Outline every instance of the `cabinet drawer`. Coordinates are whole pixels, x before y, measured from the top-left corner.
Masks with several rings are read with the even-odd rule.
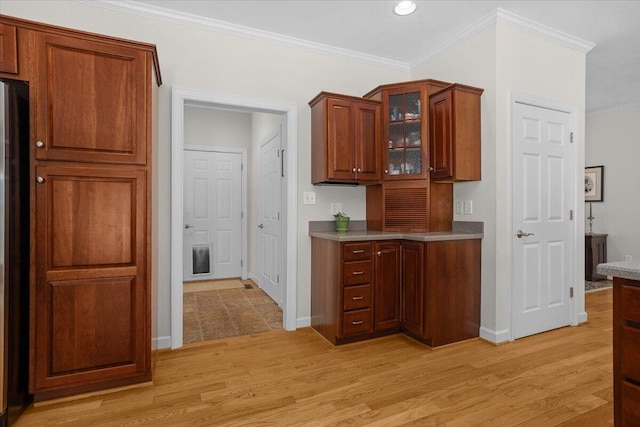
[[[627,381],[622,381],[621,393],[622,421],[622,426],[636,426],[640,425],[640,387]]]
[[[640,329],[625,326],[621,328],[620,333],[621,371],[623,378],[628,378],[638,382],[640,382],[640,363],[637,362],[640,360]]]
[[[348,287],[344,289],[344,296],[343,307],[344,311],[366,308],[370,307],[371,303],[371,285],[362,285],[356,286]]]
[[[343,318],[343,326],[342,330],[344,336],[371,332],[371,328],[372,324],[371,319],[371,309],[364,309],[344,313]]]
[[[370,283],[371,281],[372,264],[371,261],[364,261],[360,262],[350,262],[344,264],[344,276],[343,278],[345,286],[359,284],[363,284]]]
[[[350,243],[348,244],[344,244],[344,260],[349,261],[366,260],[370,259],[372,248],[372,243]]]
[[[640,326],[640,288],[626,285],[622,285],[621,290],[621,305],[622,321],[626,320],[638,323]]]

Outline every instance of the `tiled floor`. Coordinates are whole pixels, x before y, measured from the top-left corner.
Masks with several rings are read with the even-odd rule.
[[[282,312],[274,302],[260,289],[254,285],[252,289],[227,289],[187,293],[183,294],[183,340],[184,344],[192,343],[282,329]]]

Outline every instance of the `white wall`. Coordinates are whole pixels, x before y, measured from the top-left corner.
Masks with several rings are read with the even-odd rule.
[[[249,149],[251,144],[251,113],[234,112],[202,107],[195,107],[187,106],[184,110],[184,145],[205,145],[221,147],[233,147]]]
[[[604,165],[604,203],[592,203],[594,220],[593,231],[608,234],[607,246],[608,252],[608,261],[623,261],[626,255],[631,255],[635,261],[640,259],[640,221],[637,216],[640,211],[640,170],[638,166],[640,157],[640,105],[599,114],[588,115],[586,119],[586,166],[595,166]],[[588,222],[585,218],[585,226],[588,231]],[[588,217],[588,203],[585,207]]]
[[[310,112],[307,102],[322,90],[359,96],[382,83],[408,80],[409,72],[395,68],[314,53],[304,50],[219,33],[110,10],[87,4],[65,0],[29,1],[1,0],[0,13],[21,18],[108,35],[151,43],[157,46],[164,85],[160,88],[159,113],[156,123],[159,127],[159,142],[156,148],[157,158],[154,167],[158,172],[157,218],[154,226],[158,236],[158,257],[152,261],[158,269],[157,336],[165,343],[170,333],[170,113],[172,87],[296,103],[299,109],[298,172],[298,198],[302,201],[302,191],[316,191],[317,205],[298,205],[298,297],[297,318],[302,319],[310,317],[310,240],[308,236],[308,220],[330,220],[330,202],[340,202],[353,219],[365,219],[365,188],[315,187],[311,185],[310,166]]]
[[[510,101],[511,91],[522,92],[573,106],[577,109],[578,118],[576,143],[578,147],[578,170],[584,165],[585,54],[499,23],[462,42],[436,57],[413,68],[412,78],[433,78],[462,83],[485,88],[482,99],[482,182],[454,184],[454,200],[473,200],[474,215],[454,215],[456,220],[484,221],[485,225],[482,253],[482,298],[481,321],[485,337],[499,342],[509,339],[511,323],[512,218],[511,197],[511,128]],[[576,283],[584,283],[584,246],[582,221],[577,229],[576,265]],[[576,298],[577,312],[584,313],[584,294],[579,292]],[[578,203],[577,217],[582,218],[582,204]]]

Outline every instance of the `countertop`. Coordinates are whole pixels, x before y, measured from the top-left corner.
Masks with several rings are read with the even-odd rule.
[[[333,231],[311,231],[309,236],[342,242],[378,240],[406,240],[426,242],[437,241],[483,239],[483,233],[473,232],[433,232],[419,233],[397,232],[387,232],[368,230],[354,230],[340,233]]]
[[[600,264],[596,267],[599,274],[633,280],[640,281],[640,262],[636,261],[622,261],[618,262],[613,262]]]

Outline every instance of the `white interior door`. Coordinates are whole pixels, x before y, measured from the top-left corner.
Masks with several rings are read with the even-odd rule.
[[[571,324],[571,310],[570,289],[573,284],[573,260],[575,256],[573,213],[575,202],[574,168],[576,151],[571,141],[571,113],[543,108],[516,102],[513,108],[513,301],[513,335],[515,339]]]
[[[260,262],[259,285],[280,307],[283,302],[283,287],[280,280],[280,225],[282,162],[281,141],[281,133],[279,128],[261,142],[261,162],[260,177],[261,181],[260,202],[260,222],[258,226],[260,230]]]
[[[204,151],[184,150],[184,264],[183,271],[184,281],[188,281],[227,278],[241,276],[242,233],[242,177],[241,172],[242,158],[241,154]]]

